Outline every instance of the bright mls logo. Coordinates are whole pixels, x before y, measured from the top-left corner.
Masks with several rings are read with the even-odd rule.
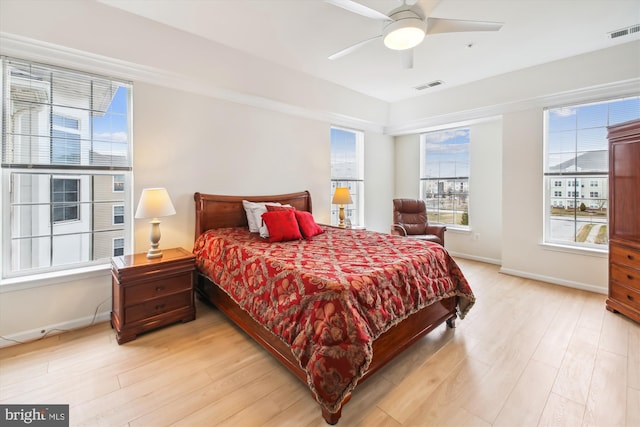
[[[5,426],[27,426],[50,427],[69,427],[69,405],[58,405],[0,405],[0,425]]]

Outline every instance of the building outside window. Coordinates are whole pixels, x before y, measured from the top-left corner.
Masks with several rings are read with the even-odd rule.
[[[345,206],[345,221],[353,226],[364,226],[364,132],[332,127],[331,132],[331,200],[336,187],[348,187],[353,203]],[[331,224],[338,225],[339,206],[331,204]]]
[[[2,279],[69,269],[104,262],[114,254],[114,239],[123,244],[118,247],[129,249],[131,238],[131,96],[131,83],[71,70],[0,56],[2,70],[2,225],[0,233],[2,244]]]
[[[421,149],[420,194],[426,205],[429,222],[444,224],[457,228],[468,229],[469,225],[469,187],[470,157],[469,153],[470,139],[470,128],[454,128],[427,133],[421,136]]]
[[[607,127],[640,117],[640,97],[630,97],[614,100],[546,109],[544,113],[545,127],[545,156],[544,171],[545,181],[544,192],[545,198],[544,239],[545,243],[604,250],[608,249],[608,150]],[[558,181],[566,182],[566,187],[573,189],[564,196],[555,192],[552,188],[556,186]],[[588,183],[589,188],[598,188],[598,191],[590,191],[584,187]]]

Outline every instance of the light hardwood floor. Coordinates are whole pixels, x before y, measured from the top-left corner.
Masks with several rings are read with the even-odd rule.
[[[496,266],[461,259],[457,260],[476,293],[478,303],[454,331],[442,325],[356,389],[338,425],[345,426],[640,426],[640,325],[604,309],[605,296],[500,274]],[[28,343],[0,349],[0,403],[70,403],[70,421],[73,426],[297,426],[325,426],[320,409],[304,385],[217,311],[198,302],[196,320],[151,332],[119,347],[108,322]]]

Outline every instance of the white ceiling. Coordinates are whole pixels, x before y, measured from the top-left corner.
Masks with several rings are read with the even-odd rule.
[[[384,23],[349,12],[320,0],[100,0],[101,2],[211,40],[216,42],[389,102],[393,102],[520,69],[640,39],[640,33],[611,40],[608,36],[609,32],[640,23],[640,0],[423,0],[417,1],[429,17],[503,22],[504,26],[497,32],[454,33],[430,35],[414,51],[414,69],[404,69],[399,52],[387,49],[379,39],[336,61],[327,60],[328,56],[357,42],[380,34]],[[388,12],[401,4],[399,0],[358,0],[363,4],[384,13]],[[415,87],[435,80],[443,80],[445,85],[418,92]]]

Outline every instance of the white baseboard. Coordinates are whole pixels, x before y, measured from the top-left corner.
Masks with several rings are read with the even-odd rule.
[[[98,313],[94,316],[89,316],[39,328],[0,337],[0,348],[36,340],[41,339],[46,336],[51,336],[77,329],[90,326],[94,324],[110,320],[110,311]]]
[[[496,265],[501,265],[501,261],[502,260],[483,257],[476,256],[463,253],[453,252],[455,251],[449,251],[449,254],[454,257],[462,258]]]
[[[540,275],[513,269],[504,268],[500,268],[500,273],[549,283],[572,288],[602,294],[608,294],[608,288],[591,285],[572,281],[564,280],[548,276]]]
[[[505,274],[539,281],[571,288],[602,294],[608,294],[608,288],[591,285],[578,282],[559,279],[554,277],[535,274],[529,272],[500,267],[499,272]],[[467,254],[454,252],[450,251],[449,253],[454,257],[462,258],[501,266],[502,262],[498,259],[486,258]]]

